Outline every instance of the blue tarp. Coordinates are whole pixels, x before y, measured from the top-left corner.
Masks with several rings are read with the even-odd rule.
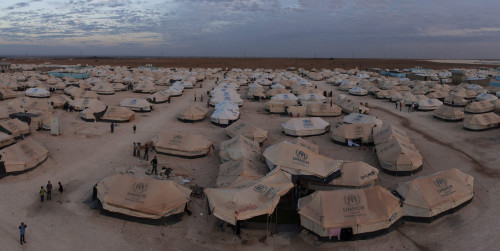
[[[490,85],[491,86],[500,87],[500,82],[492,82],[494,81],[490,82],[489,86]]]
[[[90,77],[90,74],[88,73],[76,73],[58,72],[49,72],[49,75],[62,78],[68,76],[73,78],[74,79],[85,79]]]
[[[500,76],[496,76],[495,78],[496,80],[500,80]]]

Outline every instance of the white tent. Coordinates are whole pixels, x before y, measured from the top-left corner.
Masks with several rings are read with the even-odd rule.
[[[221,125],[228,125],[235,121],[239,119],[240,114],[239,111],[229,108],[222,108],[220,109],[216,109],[210,118],[213,123]]]
[[[292,118],[287,121],[281,125],[282,130],[285,134],[293,136],[310,136],[322,134],[328,132],[330,129],[330,124],[324,120],[318,117],[313,117],[309,118]]]
[[[120,102],[120,106],[129,108],[130,109],[133,111],[148,112],[152,110],[152,106],[149,102],[144,99],[126,98],[121,101]]]
[[[349,90],[349,94],[357,96],[364,96],[368,94],[368,91],[358,86],[355,87],[350,89]]]
[[[47,98],[50,97],[51,93],[45,89],[43,88],[29,88],[29,89],[25,91],[25,95],[31,97],[43,98]]]

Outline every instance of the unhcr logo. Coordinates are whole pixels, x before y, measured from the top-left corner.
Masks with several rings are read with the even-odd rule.
[[[140,182],[136,183],[135,182],[132,188],[132,190],[136,193],[141,193],[141,194],[146,192],[148,188],[148,185],[144,183]]]
[[[447,180],[443,178],[437,178],[434,182],[437,187],[440,188],[447,186]]]
[[[178,141],[182,140],[183,138],[183,136],[181,135],[175,135],[173,138],[173,140]]]
[[[447,180],[444,178],[437,178],[434,182],[437,188],[437,192],[442,193],[443,193],[444,191],[445,195],[455,192],[450,190],[454,187],[452,185],[448,185]]]
[[[357,206],[360,202],[360,196],[358,195],[349,194],[349,195],[344,196],[344,201],[346,204],[347,205],[351,207]]]
[[[308,154],[301,150],[297,149],[296,152],[296,156],[292,157],[292,160],[298,162],[298,164],[305,165],[309,165],[309,161],[307,161],[308,155]]]

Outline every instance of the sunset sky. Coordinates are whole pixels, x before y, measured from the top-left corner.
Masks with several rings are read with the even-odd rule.
[[[449,58],[500,58],[500,2],[496,0],[398,0],[194,0],[42,0],[20,1],[0,1],[0,55],[38,56],[43,55],[106,56],[183,56],[262,57],[326,57]]]

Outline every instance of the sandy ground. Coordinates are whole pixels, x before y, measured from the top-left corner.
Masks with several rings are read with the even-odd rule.
[[[500,175],[500,136],[499,129],[480,132],[465,131],[460,122],[445,122],[432,118],[432,112],[409,112],[396,110],[393,103],[368,97],[350,97],[357,100],[370,103],[371,113],[390,123],[400,126],[408,133],[424,157],[424,170],[412,177],[394,177],[381,172],[379,185],[390,188],[399,182],[455,167],[475,177],[475,196],[472,203],[455,213],[441,218],[431,223],[405,223],[394,231],[374,239],[339,243],[326,243],[313,246],[309,239],[298,233],[278,233],[275,237],[268,236],[265,242],[258,241],[266,235],[265,231],[243,229],[241,238],[217,230],[215,217],[207,216],[205,200],[193,198],[190,206],[193,216],[184,215],[182,221],[173,225],[155,226],[131,222],[101,215],[90,200],[93,185],[107,176],[133,168],[146,171],[147,163],[132,156],[132,142],[144,142],[150,140],[152,136],[165,130],[179,130],[201,134],[213,141],[216,147],[216,153],[200,159],[188,159],[159,155],[159,164],[173,167],[175,174],[188,175],[192,185],[197,184],[204,187],[213,187],[218,171],[218,145],[227,138],[223,129],[210,123],[209,118],[199,123],[187,124],[177,121],[176,114],[193,103],[194,93],[201,94],[215,86],[213,80],[206,80],[201,88],[187,89],[181,97],[173,98],[170,104],[158,104],[152,113],[137,113],[135,122],[119,124],[114,134],[110,134],[110,123],[85,122],[79,118],[79,113],[56,110],[56,114],[63,118],[63,135],[53,137],[47,132],[35,132],[31,136],[49,149],[49,159],[34,170],[18,176],[7,176],[0,181],[0,250],[274,250],[306,250],[314,248],[323,249],[356,250],[498,250],[500,225],[497,217],[500,194],[498,182]],[[272,144],[292,138],[281,133],[280,124],[289,118],[265,112],[263,102],[246,102],[241,110],[241,120],[251,122],[269,131],[269,137],[262,149]],[[380,168],[376,155],[370,150],[365,151],[334,144],[327,134],[306,138],[319,146],[321,153],[336,159],[351,160],[361,160]],[[49,180],[53,183],[61,181],[65,187],[64,203],[59,204],[54,201],[39,203],[38,189]],[[124,97],[144,97],[148,95],[123,92],[99,98],[109,105],[117,105]],[[26,235],[27,245],[20,246],[18,226],[22,220],[28,225]],[[334,90],[334,94],[340,94],[336,89],[321,81],[316,83],[319,89]],[[334,125],[341,117],[325,119]],[[137,134],[132,133],[133,124],[137,125]],[[243,96],[248,88],[244,87],[239,91]]]

